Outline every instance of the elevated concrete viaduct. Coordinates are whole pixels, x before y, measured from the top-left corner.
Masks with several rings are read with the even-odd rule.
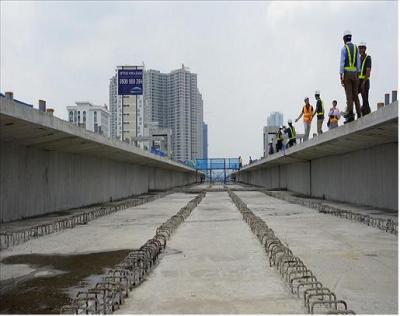
[[[155,190],[163,190],[196,182],[196,174],[195,170],[166,158],[159,157],[125,143],[107,138],[70,124],[47,113],[33,109],[11,99],[1,97],[0,116],[0,183],[1,187],[0,208],[0,222],[6,222],[38,215],[122,198]]]
[[[309,196],[326,199],[394,210],[398,210],[398,100],[360,119],[324,133],[308,141],[269,156],[243,168],[235,174],[237,181],[244,183],[263,186],[269,189],[285,189]]]

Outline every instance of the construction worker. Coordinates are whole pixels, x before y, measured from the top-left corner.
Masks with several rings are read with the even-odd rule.
[[[371,111],[369,104],[368,98],[370,85],[370,81],[369,81],[371,69],[371,56],[366,54],[366,42],[361,42],[358,46],[361,58],[361,67],[359,75],[359,88],[358,92],[361,93],[362,101],[361,112],[363,116],[369,114]]]
[[[273,143],[272,139],[269,143],[269,155],[275,154],[274,153]]]
[[[277,139],[276,148],[276,152],[280,152],[278,151],[282,150],[283,146],[283,142],[284,138],[283,133],[283,127],[281,126],[278,130],[277,136],[276,141]]]
[[[292,126],[292,121],[293,120],[289,119],[288,122],[289,127],[286,130],[285,128],[285,132],[288,136],[289,140],[287,144],[287,147],[291,147],[296,144],[296,131],[293,125]]]
[[[317,90],[315,92],[315,98],[317,101],[315,111],[313,114],[312,118],[314,118],[315,115],[317,115],[317,129],[318,135],[322,134],[323,133],[322,129],[322,125],[324,120],[324,109],[323,102],[320,98],[320,92],[321,91]]]
[[[346,118],[345,124],[354,120],[353,103],[355,104],[357,115],[359,119],[361,116],[361,112],[360,105],[358,97],[358,75],[360,71],[360,58],[357,46],[351,42],[352,35],[350,31],[345,31],[343,36],[344,46],[341,51],[340,66],[340,77],[341,83],[345,90],[346,95],[347,105],[346,111],[343,116]]]
[[[328,120],[328,125],[329,129],[332,129],[338,127],[338,122],[340,118],[340,112],[338,108],[337,107],[337,102],[338,101],[334,100],[332,102],[332,107],[329,112],[328,115],[329,116]]]
[[[294,121],[297,122],[303,115],[304,127],[304,133],[305,131],[304,141],[306,141],[308,140],[311,127],[311,123],[313,116],[313,107],[310,105],[308,96],[307,98],[306,96],[304,100],[305,104],[302,109],[302,110],[299,115],[299,117]]]

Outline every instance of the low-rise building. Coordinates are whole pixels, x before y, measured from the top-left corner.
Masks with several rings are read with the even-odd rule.
[[[83,127],[88,130],[105,136],[110,137],[110,114],[106,105],[104,106],[97,106],[87,101],[78,101],[80,102],[75,102],[76,106],[67,106],[68,116],[68,121],[76,125]]]

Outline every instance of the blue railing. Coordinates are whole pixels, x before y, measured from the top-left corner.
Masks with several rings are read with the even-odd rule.
[[[166,155],[165,153],[156,148],[152,147],[151,149],[151,153],[162,157],[165,157]]]
[[[239,158],[214,158],[210,159],[197,159],[195,164],[195,168],[198,170],[222,170],[226,169],[235,170],[239,170]]]

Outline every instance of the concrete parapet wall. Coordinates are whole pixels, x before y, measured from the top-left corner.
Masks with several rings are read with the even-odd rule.
[[[128,144],[96,134],[57,118],[50,114],[36,110],[19,103],[14,100],[0,97],[0,189],[0,223],[44,214],[124,198],[154,190],[164,190],[196,182],[196,171],[187,166],[164,157],[157,156]]]
[[[306,142],[293,147],[283,152],[277,153],[245,167],[235,174],[237,180],[244,183],[264,186],[268,189],[286,189],[298,193],[314,197],[394,210],[398,210],[398,103],[395,102],[358,120],[327,132]]]
[[[268,189],[284,189],[318,198],[325,198],[329,200],[340,201],[394,210],[398,210],[398,144],[391,143],[340,155],[329,156],[305,162],[289,164],[280,166],[280,176],[278,166],[265,169],[259,169],[252,171],[240,172],[236,180],[246,183],[264,186]],[[281,177],[281,184],[277,185],[279,177]]]
[[[195,182],[195,175],[188,173],[182,173],[171,170],[165,170],[146,166],[114,161],[76,154],[53,151],[45,151],[27,147],[14,145],[10,143],[1,143],[0,159],[1,163],[0,173],[1,177],[1,221],[4,222],[38,215],[122,198],[147,192],[151,190],[163,190]]]
[[[312,196],[319,197],[325,196],[328,200],[346,201],[358,204],[368,205],[396,210],[398,206],[398,144],[390,143],[392,144],[385,144],[341,155],[331,156],[320,159],[312,160],[311,165],[312,171],[311,175],[312,189]]]

